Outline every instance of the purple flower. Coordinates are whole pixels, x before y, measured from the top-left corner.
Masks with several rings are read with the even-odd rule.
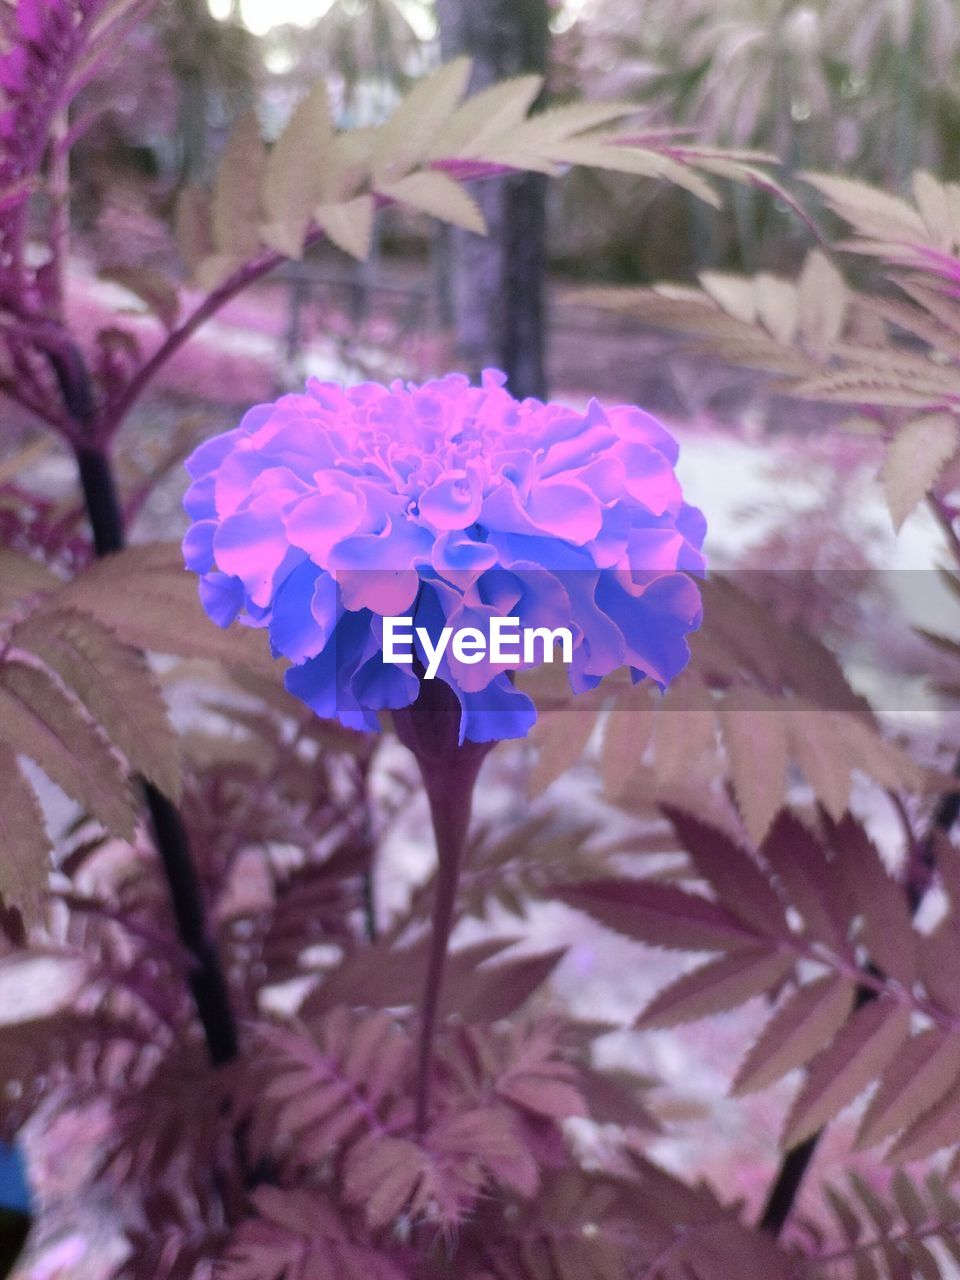
[[[532,399],[517,402],[505,391],[503,374],[487,369],[478,388],[457,373],[421,385],[364,383],[348,389],[311,379],[305,393],[251,408],[238,427],[201,445],[186,463],[193,480],[184,502],[193,524],[183,541],[187,567],[199,574],[203,608],[220,627],[236,619],[268,630],[273,651],[290,659],[286,687],[320,714],[357,729],[377,729],[379,711],[409,706],[419,694],[430,650],[415,637],[413,665],[384,661],[384,617],[409,617],[434,648],[443,627],[488,630],[491,617],[517,617],[521,628],[568,628],[572,639],[571,688],[583,692],[621,666],[664,687],[688,661],[686,634],[701,622],[699,591],[690,575],[703,574],[704,517],[684,502],[674,470],[678,444],[657,420],[632,405],[604,409],[594,400],[584,412]],[[460,742],[525,736],[537,717],[532,701],[514,687],[509,672],[525,665],[458,660],[449,647],[435,671],[460,700]]]

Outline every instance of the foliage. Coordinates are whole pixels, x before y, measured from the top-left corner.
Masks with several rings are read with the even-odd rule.
[[[616,681],[573,702],[541,673],[527,682],[541,712],[536,738],[506,762],[513,787],[529,766],[533,795],[477,822],[455,909],[465,929],[447,963],[428,1125],[417,1126],[417,1032],[429,959],[432,874],[383,906],[375,893],[395,842],[420,820],[415,779],[393,739],[362,737],[312,716],[287,694],[255,631],[222,632],[206,624],[176,547],[154,542],[124,550],[111,477],[113,439],[155,377],[204,322],[255,281],[323,236],[362,259],[377,208],[389,202],[479,230],[468,183],[499,172],[583,166],[670,182],[712,202],[716,177],[773,192],[800,209],[757,159],[633,126],[630,102],[575,103],[527,117],[541,82],[528,76],[463,99],[469,66],[456,61],[415,87],[380,127],[337,132],[323,85],[310,89],[270,147],[251,114],[238,121],[210,189],[186,188],[177,203],[175,236],[191,281],[164,262],[109,272],[155,319],[118,317],[89,335],[68,311],[70,108],[147,5],[86,0],[6,4],[0,344],[8,399],[58,434],[76,456],[100,559],[78,538],[76,513],[32,494],[17,466],[2,476],[5,549],[0,554],[0,987],[15,993],[0,1022],[0,1123],[4,1136],[53,1143],[71,1123],[96,1133],[88,1179],[131,1246],[116,1276],[335,1277],[592,1280],[946,1276],[958,1250],[960,879],[952,840],[957,786],[936,755],[869,704],[826,643],[724,574],[710,577],[691,667],[663,700]],[[850,287],[824,247],[813,251],[798,279],[703,274],[699,285],[583,297],[687,332],[711,354],[768,372],[789,395],[851,407],[889,447],[883,478],[897,524],[926,493],[958,555],[952,492],[957,384],[958,188],[918,174],[910,201],[822,173],[809,182],[855,237],[838,243],[876,266],[883,282]],[[708,1188],[658,1167],[652,1146],[670,1113],[643,1076],[602,1066],[603,1022],[576,1022],[550,992],[565,947],[529,948],[529,917],[560,906],[643,947],[699,957],[635,1015],[639,1033],[762,1005],[763,1025],[731,1083],[739,1098],[803,1073],[784,1123],[783,1147],[796,1151],[872,1089],[853,1141],[897,1168],[821,1187],[781,1236]],[[214,954],[240,1028],[240,1052],[213,1068],[204,1036]],[[881,859],[863,817],[888,804],[903,824],[899,862]],[[140,474],[120,496],[132,515],[157,477]],[[169,841],[170,813],[178,800],[190,848]],[[72,802],[66,821],[52,816],[50,782]],[[139,819],[142,787],[153,825]]]

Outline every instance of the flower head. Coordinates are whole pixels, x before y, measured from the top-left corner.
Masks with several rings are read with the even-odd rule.
[[[251,408],[238,427],[201,445],[186,463],[193,480],[184,502],[193,524],[183,542],[187,567],[201,575],[200,592],[205,611],[222,627],[236,619],[268,629],[273,652],[290,658],[286,687],[320,714],[357,729],[377,729],[379,710],[407,707],[417,699],[428,657],[421,640],[414,639],[415,663],[403,666],[383,660],[384,618],[404,616],[434,640],[444,628],[488,628],[492,617],[515,617],[522,628],[569,628],[574,643],[568,677],[575,693],[593,687],[617,667],[665,686],[688,662],[686,634],[700,624],[700,595],[690,575],[702,573],[703,516],[684,501],[673,469],[679,448],[662,425],[638,407],[589,405],[585,412],[533,399],[518,402],[505,390],[503,374],[487,369],[478,388],[457,373],[421,385],[365,383],[348,389],[311,379],[304,392]],[[525,735],[537,717],[532,701],[513,686],[510,669],[484,659],[461,662],[448,650],[436,671],[461,703],[460,740],[485,741]]]

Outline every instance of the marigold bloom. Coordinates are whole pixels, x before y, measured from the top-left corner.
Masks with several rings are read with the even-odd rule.
[[[637,407],[589,405],[586,411],[509,396],[499,371],[486,370],[479,388],[457,373],[421,385],[366,383],[348,388],[311,379],[304,392],[251,408],[237,428],[201,444],[186,463],[193,480],[184,502],[193,524],[183,541],[187,567],[201,575],[200,594],[208,616],[223,627],[235,620],[268,628],[273,652],[290,658],[286,687],[320,714],[357,729],[377,729],[379,711],[411,705],[422,685],[416,668],[383,661],[383,617],[408,616],[433,637],[445,626],[485,628],[492,616],[517,616],[522,627],[570,627],[575,641],[569,679],[575,693],[593,687],[619,666],[664,687],[688,662],[687,633],[700,625],[700,598],[691,574],[703,573],[704,517],[684,501],[674,470],[678,444],[658,421]],[[537,710],[500,665],[458,662],[448,654],[437,675],[455,691],[461,707],[460,740],[483,742],[527,734]]]

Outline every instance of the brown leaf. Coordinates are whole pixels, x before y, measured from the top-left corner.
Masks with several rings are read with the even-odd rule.
[[[917,935],[917,944],[919,952],[919,965],[924,985],[931,998],[938,1007],[955,1016],[960,1018],[960,938],[955,917],[951,914],[930,935]]]
[[[533,797],[539,795],[554,781],[579,761],[596,724],[597,711],[585,706],[573,707],[549,711],[539,716],[531,735],[531,741],[538,750],[536,763],[530,777],[530,792]]]
[[[376,185],[397,180],[405,176],[426,158],[444,126],[455,111],[466,90],[472,67],[470,59],[461,57],[444,64],[430,75],[416,83],[386,123],[378,129],[371,161],[373,176]]]
[[[83,704],[111,742],[120,749],[135,770],[175,801],[179,798],[181,781],[177,740],[170,723],[160,688],[141,653],[120,642],[107,628],[93,618],[77,612],[49,608],[35,613],[12,631],[13,643],[41,657]]]
[[[748,833],[755,844],[761,841],[784,801],[788,767],[787,738],[783,711],[774,700],[746,687],[731,689],[721,703],[720,717],[735,795]]]
[[[416,1004],[421,998],[426,975],[430,941],[427,936],[409,947],[397,948],[389,938],[383,939],[348,958],[324,978],[321,984],[308,994],[301,1007],[301,1017],[310,1018],[337,1006],[391,1008]],[[496,970],[478,968],[515,943],[516,939],[507,937],[482,941],[453,952],[448,957],[445,974],[446,1012],[455,1012],[457,995],[463,982],[472,983],[474,997],[480,999],[486,983],[492,980]]]
[[[61,585],[61,580],[46,566],[33,558],[4,547],[0,547],[0,610],[5,610],[22,598],[53,589]]]
[[[922,219],[908,203],[864,182],[822,173],[804,173],[803,178],[821,192],[831,207],[862,235],[884,241],[924,242],[925,230]]]
[[[861,1007],[840,1030],[830,1045],[814,1058],[809,1067],[807,1079],[793,1105],[785,1127],[784,1146],[789,1149],[810,1137],[848,1105],[886,1068],[909,1034],[910,1022],[910,1007],[883,996]]]
[[[486,234],[487,229],[483,214],[476,202],[459,183],[439,171],[423,171],[410,174],[391,182],[378,184],[377,189],[381,195],[438,219],[480,235]]]
[[[604,724],[600,770],[606,794],[612,799],[616,799],[629,789],[636,772],[641,766],[641,759],[650,741],[657,712],[648,704],[644,705],[635,699],[622,698],[607,714]]]
[[[229,256],[248,257],[255,253],[259,244],[259,229],[262,218],[261,195],[266,173],[267,155],[261,138],[259,125],[255,112],[249,111],[242,115],[234,126],[217,171],[212,204],[212,232],[216,251]]]
[[[792,282],[768,273],[760,273],[755,277],[754,286],[758,318],[777,341],[787,346],[795,340],[798,323],[797,286]]]
[[[210,622],[200,605],[195,576],[184,569],[181,548],[175,543],[155,543],[130,548],[96,562],[63,588],[57,600],[93,616],[129,645],[148,651],[218,660],[264,674],[275,681],[283,665],[270,658],[265,632],[237,626],[224,631]]]
[[[497,1092],[499,1096],[536,1115],[553,1120],[561,1120],[573,1117],[584,1117],[587,1113],[586,1105],[578,1089],[571,1083],[544,1073],[512,1073],[497,1083]]]
[[[899,430],[887,453],[882,473],[887,501],[895,531],[899,532],[904,522],[933,487],[939,475],[960,444],[957,416],[950,412],[937,412],[914,418]]]
[[[290,258],[300,258],[307,225],[316,207],[337,198],[339,181],[337,151],[326,84],[320,80],[300,102],[272,148],[267,159],[263,182],[263,201],[268,221],[262,236],[275,248]]]
[[[942,1097],[960,1077],[960,1038],[939,1028],[930,1028],[913,1036],[901,1050],[885,1072],[865,1114],[858,1133],[857,1146],[862,1149],[879,1143],[908,1126]]]
[[[851,762],[848,748],[843,736],[837,729],[842,713],[809,706],[791,704],[784,714],[784,721],[787,733],[789,754],[802,772],[814,793],[834,820],[839,820],[848,809],[851,781]]]
[[[918,970],[917,941],[905,892],[889,875],[875,847],[862,828],[854,819],[847,817],[831,832],[831,840],[839,855],[839,868],[846,882],[851,899],[862,914],[863,938],[872,959],[884,972],[897,979],[909,988],[916,979]]]
[[[169,331],[175,326],[179,312],[179,298],[176,288],[161,270],[144,267],[134,268],[112,268],[101,273],[101,277],[119,285],[140,299]]]
[[[524,119],[542,87],[543,77],[536,75],[524,75],[502,81],[472,95],[447,116],[427,152],[429,159],[476,158],[482,156],[488,145],[510,134]]]
[[[659,782],[668,783],[689,777],[691,771],[708,753],[716,751],[717,719],[710,692],[699,678],[687,673],[669,688],[656,707],[654,727],[653,771]]]
[[[354,1145],[348,1153],[344,1167],[343,1195],[347,1203],[363,1208],[367,1221],[372,1228],[385,1227],[394,1220],[412,1198],[424,1168],[424,1153],[416,1144],[406,1139],[385,1136],[377,1133],[367,1135]]]
[[[109,832],[126,839],[132,838],[136,824],[128,781],[117,759],[100,733],[75,701],[43,670],[15,662],[0,666],[0,718],[7,743],[18,753],[32,758],[56,785],[101,821]]]
[[[332,242],[339,248],[359,261],[364,261],[369,256],[374,224],[375,204],[373,197],[368,194],[362,194],[344,202],[318,204],[313,210],[313,216]]]
[[[14,750],[0,739],[0,897],[7,906],[14,906],[21,912],[27,926],[38,920],[49,868],[49,844],[42,811],[33,790],[21,771]]]
[[[828,355],[843,332],[847,309],[848,290],[842,275],[820,250],[813,250],[808,256],[799,279],[797,296],[800,332],[806,349],[816,358]]]
[[[781,901],[767,878],[750,856],[723,832],[678,809],[662,806],[697,871],[715,891],[722,905],[746,924],[753,932],[762,937],[784,938],[789,936],[789,930]]]
[[[886,1157],[890,1162],[906,1163],[921,1159],[926,1159],[947,1146],[953,1146],[960,1142],[960,1083],[957,1083],[908,1127],[891,1147]]]
[[[764,948],[741,950],[710,961],[681,976],[653,999],[636,1021],[635,1026],[643,1030],[673,1026],[737,1008],[752,998],[776,989],[794,968],[793,957]]]
[[[756,318],[756,295],[752,278],[711,271],[704,271],[698,277],[705,291],[728,315],[745,324],[752,325]]]
[[[808,828],[792,812],[784,811],[778,817],[761,849],[761,854],[784,887],[788,901],[801,915],[811,935],[841,955],[846,951],[849,922],[846,886],[836,866],[828,860],[824,851]]]
[[[827,975],[804,986],[788,997],[771,1018],[747,1054],[736,1075],[731,1090],[735,1097],[766,1088],[819,1053],[850,1016],[855,998],[855,986],[849,979],[833,975]]]
[[[570,906],[583,911],[608,928],[641,942],[670,949],[692,951],[722,951],[749,948],[757,944],[757,934],[730,912],[700,896],[691,894],[673,886],[645,880],[611,879],[582,882],[554,888],[552,896]]]

